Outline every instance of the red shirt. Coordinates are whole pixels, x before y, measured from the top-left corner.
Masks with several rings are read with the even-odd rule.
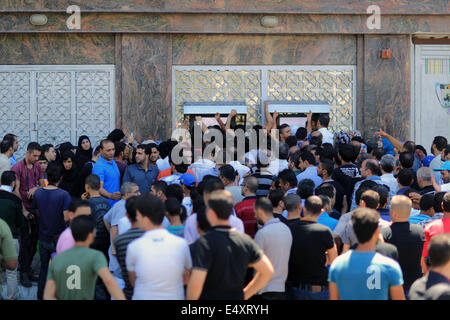
[[[438,234],[445,233],[450,233],[450,217],[446,217],[448,218],[444,218],[437,220],[436,220],[427,224],[424,230],[425,238],[425,244],[424,242],[422,257],[424,258],[428,257],[428,248],[430,241],[432,237]]]
[[[42,171],[41,167],[38,161],[35,162],[33,168],[29,169],[25,167],[24,159],[14,165],[11,170],[15,172],[18,180],[20,181],[20,187],[19,192],[21,196],[24,205],[26,209],[30,209],[32,206],[32,201],[29,201],[27,197],[27,192],[31,189],[39,185],[39,180],[44,179],[44,175]]]
[[[257,223],[254,210],[254,205],[256,201],[257,197],[255,196],[249,196],[251,197],[246,197],[240,202],[235,205],[236,216],[240,218],[243,221],[245,233],[254,238],[257,230]]]

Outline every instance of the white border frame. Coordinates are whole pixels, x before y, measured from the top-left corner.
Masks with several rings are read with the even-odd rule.
[[[247,70],[254,71],[261,71],[261,103],[259,111],[262,122],[264,122],[263,112],[264,102],[269,101],[267,89],[267,70],[284,70],[293,71],[297,70],[316,71],[353,71],[353,90],[352,94],[353,94],[352,122],[353,130],[357,130],[356,122],[357,84],[357,74],[356,76],[357,69],[356,65],[238,65],[229,65],[231,66],[223,65],[172,65],[172,72],[172,130],[176,129],[175,113],[176,109],[175,102],[175,71],[224,71],[228,70],[235,71]]]
[[[31,81],[30,86],[31,93],[30,94],[30,124],[32,127],[34,122],[37,126],[36,111],[36,105],[37,101],[36,92],[36,72],[45,71],[53,71],[72,72],[71,78],[73,82],[75,79],[75,72],[80,71],[90,71],[94,72],[99,71],[106,71],[110,73],[110,121],[109,126],[111,132],[115,127],[115,117],[116,113],[115,94],[116,96],[115,87],[115,65],[0,65],[0,72],[15,72],[26,71],[31,72],[30,81]],[[76,129],[76,118],[71,114],[71,120],[72,126],[75,122],[74,128]],[[33,134],[37,138],[36,132],[30,128],[30,138],[33,139]],[[76,102],[76,94],[72,93],[72,103]],[[76,143],[76,137],[71,137],[72,143]],[[76,91],[76,87],[75,89],[76,81],[71,89]],[[75,110],[71,110],[72,114]],[[74,131],[71,135],[75,135]]]

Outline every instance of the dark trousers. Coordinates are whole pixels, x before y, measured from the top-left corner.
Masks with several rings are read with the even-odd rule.
[[[40,263],[41,262],[39,278],[38,285],[38,290],[37,294],[38,300],[42,300],[47,277],[48,270],[49,264],[51,258],[51,254],[56,251],[56,247],[54,243],[52,242],[47,242],[40,240],[42,241],[39,241]]]
[[[31,274],[31,267],[33,258],[37,251],[38,233],[38,228],[35,220],[25,220],[24,223],[20,229],[19,242],[19,253],[18,260],[19,264],[20,272],[23,273]]]

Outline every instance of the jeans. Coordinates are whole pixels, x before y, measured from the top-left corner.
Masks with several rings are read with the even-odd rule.
[[[329,300],[329,290],[327,290],[320,292],[313,292],[308,290],[304,290],[293,287],[288,288],[288,296],[290,300]]]
[[[40,240],[39,243],[39,248],[41,265],[40,270],[38,285],[38,290],[37,294],[38,300],[42,300],[47,277],[48,270],[49,264],[51,258],[51,254],[56,251],[55,243],[51,242],[47,242]]]
[[[6,280],[7,288],[6,299],[11,300],[17,300],[19,297],[18,279],[18,275],[17,268],[14,270],[10,270],[6,269]],[[19,253],[19,243],[18,239],[13,239],[17,254]]]
[[[264,300],[286,300],[286,293],[284,292],[263,292],[265,293],[261,294],[261,299]]]
[[[38,229],[36,221],[25,220],[24,223],[20,229],[19,244],[19,253],[18,260],[19,264],[20,272],[23,273],[31,274],[31,267],[33,258],[37,251],[38,233]]]

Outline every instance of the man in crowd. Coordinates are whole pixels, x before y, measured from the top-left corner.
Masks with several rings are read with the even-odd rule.
[[[417,170],[417,182],[419,186],[420,187],[419,192],[420,195],[424,195],[430,193],[435,193],[434,187],[432,185],[432,174],[430,168],[424,167],[421,168]]]
[[[393,173],[395,166],[395,159],[392,155],[388,154],[386,154],[381,158],[380,165],[381,172],[382,174],[380,178],[381,178],[382,183],[388,186],[390,191],[389,192],[389,200],[391,200],[393,196],[397,194],[399,188],[398,183],[396,179],[393,174]]]
[[[42,145],[42,153],[46,159],[49,164],[54,162],[56,159],[56,155],[57,157],[56,151],[53,145],[51,144],[46,144]]]
[[[358,240],[358,244],[355,250],[350,250],[338,257],[331,265],[329,275],[330,300],[387,300],[389,295],[394,300],[404,300],[403,281],[401,268],[397,262],[376,252],[375,248],[379,239],[380,231],[378,224],[379,215],[375,210],[367,208],[357,208],[352,215],[352,221],[354,232]]]
[[[252,239],[247,235],[238,232],[230,226],[228,220],[233,208],[233,199],[230,192],[223,190],[217,190],[210,195],[207,204],[207,216],[212,228],[191,247],[192,263],[192,273],[187,288],[187,300],[203,299],[220,300],[246,300],[250,298],[266,285],[274,272],[271,262]],[[254,268],[256,272],[252,280],[245,288],[244,283],[246,272],[249,267]]]
[[[20,231],[20,239],[19,260],[21,280],[21,284],[25,287],[31,287],[31,280],[38,280],[32,274],[31,265],[35,254],[37,250],[38,232],[37,224],[35,214],[32,209],[32,200],[35,192],[40,188],[45,186],[44,181],[44,176],[38,161],[41,153],[40,145],[35,142],[28,143],[25,159],[15,164],[11,169],[15,172],[20,184],[19,192],[23,203],[23,213],[26,219]]]
[[[367,181],[367,180],[376,182],[377,183],[382,183],[380,176],[381,175],[381,171],[377,161],[374,159],[368,159],[363,161],[361,168],[361,174],[364,179],[364,180],[357,182],[354,187],[354,190],[352,198],[352,203],[350,209],[351,211],[355,209],[356,209],[357,205],[355,199],[355,192],[359,187],[363,181]]]
[[[0,176],[5,171],[7,171],[11,169],[11,163],[10,159],[14,152],[13,147],[13,141],[7,139],[0,142]]]
[[[254,207],[256,218],[260,224],[264,227],[258,231],[255,236],[255,242],[264,252],[272,263],[274,268],[274,273],[267,284],[259,293],[263,299],[270,300],[286,300],[285,286],[285,282],[287,278],[289,258],[292,241],[292,236],[288,227],[273,215],[273,206],[269,199],[265,198],[261,198],[255,201]]]
[[[328,114],[324,113],[320,115],[317,124],[318,131],[322,134],[322,144],[329,143],[334,146],[334,135],[329,131],[328,127],[330,119]]]
[[[5,221],[0,218],[0,265],[4,265],[7,271],[13,271],[17,270],[17,266],[18,266],[16,249],[10,229],[8,225]],[[0,281],[0,299],[2,294],[2,286]]]
[[[128,166],[125,171],[122,181],[122,183],[130,182],[134,182],[139,186],[139,190],[141,194],[146,193],[150,191],[151,186],[156,179],[159,173],[157,166],[151,165],[149,161],[151,154],[151,150],[150,145],[144,145],[142,144],[137,146],[136,151],[136,163]]]
[[[431,169],[436,181],[439,181],[440,177],[440,172],[438,171],[434,171],[434,169],[440,168],[445,160],[443,159],[444,153],[446,147],[448,142],[446,138],[442,136],[436,136],[433,140],[431,148],[431,153],[432,153],[434,157],[429,166],[430,170]]]
[[[257,199],[256,194],[258,187],[258,182],[256,178],[252,176],[244,177],[244,181],[241,187],[241,192],[244,198],[241,202],[237,203],[235,207],[236,215],[239,218],[243,221],[245,233],[254,238],[255,234],[257,230],[257,226],[254,209],[254,205]]]
[[[4,171],[1,176],[0,197],[0,219],[7,223],[12,235],[12,239],[17,255],[19,254],[19,235],[20,229],[24,222],[24,218],[22,212],[22,202],[20,198],[12,192],[16,189],[17,179],[14,171]],[[19,293],[17,277],[17,268],[10,270],[7,267],[6,272],[6,281],[7,287],[6,298],[9,300],[17,300],[19,297]],[[8,163],[10,164],[9,159],[7,159]],[[1,297],[1,290],[0,295]]]
[[[12,141],[13,145],[13,154],[10,158],[11,166],[14,166],[17,162],[16,157],[15,159],[14,153],[17,152],[17,151],[19,147],[18,138],[16,135],[9,133],[3,137],[3,140],[8,140]]]
[[[300,158],[299,164],[300,168],[303,172],[296,176],[297,178],[298,184],[300,184],[302,180],[306,179],[310,179],[314,181],[315,185],[315,187],[317,187],[322,183],[322,179],[317,175],[317,170],[315,166],[316,161],[314,155],[310,152],[303,152]]]
[[[299,300],[328,300],[329,293],[327,284],[328,272],[326,265],[330,265],[337,256],[337,249],[333,239],[333,234],[329,228],[317,223],[318,218],[322,212],[322,200],[317,196],[310,196],[305,202],[303,210],[303,217],[295,224],[291,226],[291,230],[293,238],[289,262],[289,270],[286,285],[290,299]]]

